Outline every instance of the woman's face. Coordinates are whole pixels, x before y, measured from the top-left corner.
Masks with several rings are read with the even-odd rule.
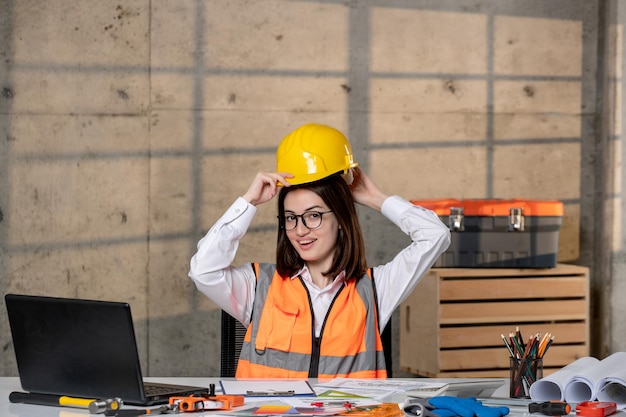
[[[331,212],[321,197],[312,191],[303,189],[299,189],[290,192],[285,196],[284,206],[287,230],[294,221],[297,223],[294,229],[286,231],[287,237],[300,256],[308,265],[315,264],[321,264],[323,269],[330,267],[336,247],[339,226],[335,214]],[[319,227],[310,229],[304,225],[300,215],[304,215],[309,227],[315,226],[320,217],[310,212],[325,213],[321,215],[321,223]]]

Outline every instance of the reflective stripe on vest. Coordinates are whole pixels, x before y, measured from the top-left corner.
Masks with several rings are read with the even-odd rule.
[[[240,378],[309,378],[314,330],[308,291],[300,278],[292,279],[279,277],[273,264],[254,264],[257,280],[256,292],[251,322],[246,333],[236,374]],[[350,278],[337,293],[322,327],[318,378],[348,377],[367,378],[383,378],[387,376],[379,329],[373,282],[368,271],[361,279]]]

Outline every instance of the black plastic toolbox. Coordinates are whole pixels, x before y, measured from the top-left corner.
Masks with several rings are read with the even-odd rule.
[[[516,199],[492,199],[488,200],[472,199],[461,200],[453,199],[438,199],[436,200],[412,200],[413,204],[433,210],[450,229],[452,236],[451,245],[435,263],[434,267],[471,267],[551,268],[557,265],[559,236],[563,215],[563,202]]]

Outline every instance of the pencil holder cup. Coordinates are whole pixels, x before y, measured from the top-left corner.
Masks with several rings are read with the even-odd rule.
[[[543,359],[528,359],[510,358],[510,398],[530,398],[530,386],[536,381],[543,377]]]

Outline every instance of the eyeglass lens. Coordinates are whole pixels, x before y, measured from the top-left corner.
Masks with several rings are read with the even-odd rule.
[[[303,225],[309,229],[313,229],[317,228],[321,226],[323,214],[330,213],[328,212],[321,212],[309,211],[311,212],[306,212],[300,215],[290,214],[285,216],[285,230],[292,230],[296,228],[298,222],[298,218],[302,218]]]

